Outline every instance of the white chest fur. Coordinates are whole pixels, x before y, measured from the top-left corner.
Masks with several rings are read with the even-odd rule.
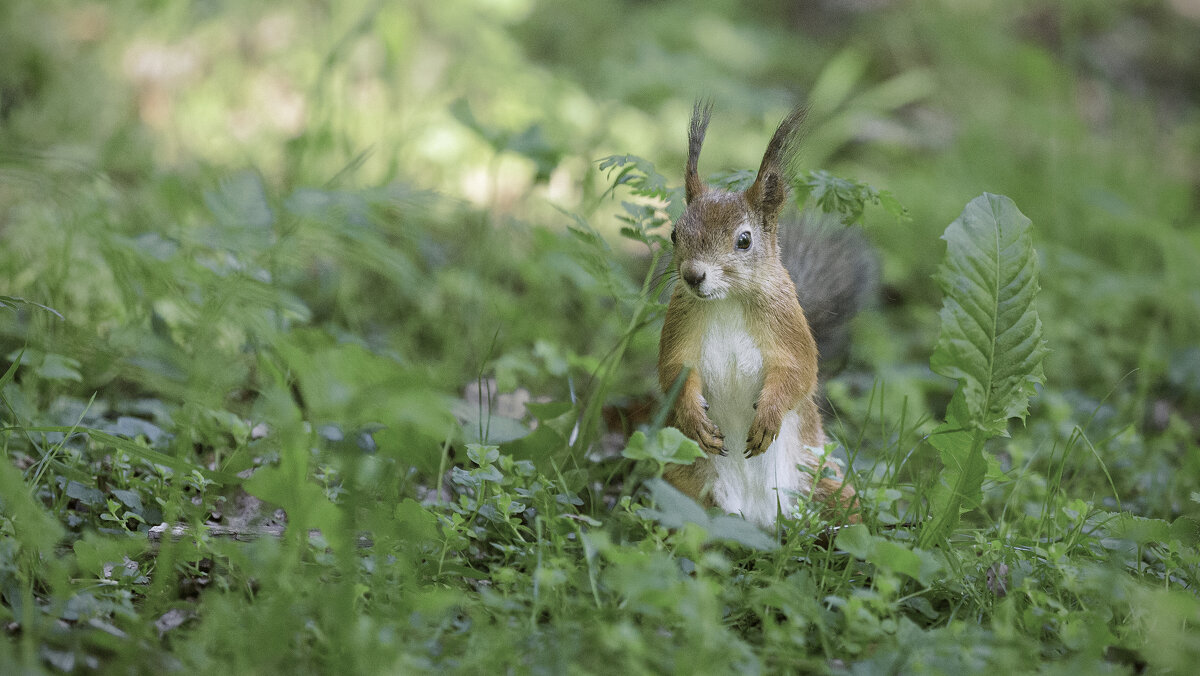
[[[721,430],[727,455],[710,457],[716,474],[710,493],[717,505],[728,512],[743,515],[746,519],[764,527],[773,527],[779,508],[789,514],[796,505],[796,494],[806,494],[811,490],[812,476],[796,468],[798,463],[815,466],[819,450],[801,444],[801,418],[795,410],[785,414],[779,435],[766,452],[748,460],[744,456],[747,435],[755,414],[755,406],[762,389],[764,374],[763,355],[758,343],[748,330],[745,313],[740,304],[729,299],[708,303],[698,367],[703,385],[703,393],[709,405],[708,415]]]
[[[725,437],[726,449],[732,454],[741,454],[745,447],[744,442],[754,414],[754,405],[761,392],[763,381],[763,357],[758,343],[748,331],[744,310],[736,301],[721,300],[710,303],[706,315],[706,325],[702,337],[699,369],[703,385],[703,393],[709,405],[708,415],[721,429]]]

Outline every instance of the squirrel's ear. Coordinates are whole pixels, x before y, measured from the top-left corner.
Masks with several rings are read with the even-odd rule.
[[[755,181],[745,192],[745,196],[750,205],[758,209],[764,217],[764,224],[772,223],[786,200],[788,192],[787,179],[798,148],[798,131],[804,120],[806,109],[798,106],[779,125],[767,147]]]
[[[772,168],[765,168],[760,171],[754,184],[746,190],[745,195],[747,202],[762,214],[764,227],[770,228],[778,216],[787,197],[788,189],[779,172]]]
[[[711,115],[712,104],[698,99],[694,105],[688,136],[688,156],[685,171],[685,192],[686,202],[690,204],[693,200],[703,194],[706,188],[698,174],[698,159],[707,128]]]

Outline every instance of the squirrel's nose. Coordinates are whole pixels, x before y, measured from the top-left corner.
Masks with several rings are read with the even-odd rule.
[[[693,288],[697,287],[706,279],[706,273],[705,271],[694,266],[688,266],[682,271],[682,275],[685,281]]]

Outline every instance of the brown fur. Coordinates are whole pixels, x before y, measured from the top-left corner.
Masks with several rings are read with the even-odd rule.
[[[661,389],[668,392],[686,366],[694,366],[700,360],[703,304],[696,291],[705,269],[719,268],[722,278],[728,281],[728,297],[736,299],[744,310],[748,332],[758,346],[763,358],[763,383],[747,438],[747,458],[765,452],[778,435],[785,413],[797,410],[802,421],[802,443],[819,447],[825,440],[816,400],[818,352],[794,285],[780,258],[777,235],[779,214],[788,197],[787,176],[795,151],[797,130],[803,119],[803,109],[795,110],[783,120],[768,145],[754,184],[743,193],[730,193],[703,184],[698,175],[698,159],[712,107],[696,103],[689,131],[689,149],[685,177],[687,209],[676,225],[675,264],[680,275],[669,304],[662,332],[658,367]],[[708,453],[725,455],[724,437],[708,415],[700,371],[690,368],[672,411],[671,423]],[[706,493],[714,478],[715,468],[706,458],[689,465],[672,465],[665,477],[682,492],[711,505],[713,500]],[[814,498],[826,504],[829,516],[850,511],[855,507],[853,487],[827,477],[814,483]],[[745,223],[753,223],[752,239],[758,246],[745,251],[737,250],[735,238]]]
[[[704,103],[698,100],[694,106],[688,137],[688,157],[685,172],[685,194],[687,202],[691,202],[705,191],[705,186],[698,174],[698,161],[699,155],[711,114],[711,103]]]

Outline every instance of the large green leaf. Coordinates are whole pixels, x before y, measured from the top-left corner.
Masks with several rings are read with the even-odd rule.
[[[638,460],[651,460],[664,467],[667,463],[691,464],[697,459],[704,457],[697,444],[675,428],[668,427],[659,429],[655,436],[647,437],[643,431],[635,432],[630,438],[626,448],[622,453],[623,457]]]
[[[959,381],[947,413],[946,421],[931,434],[930,443],[937,449],[944,468],[928,499],[933,520],[921,531],[920,544],[925,547],[948,534],[957,526],[961,513],[979,507],[987,464],[982,451],[987,438],[1005,433],[1009,417],[1024,418],[1035,384],[1043,382],[1042,358],[1046,350],[1040,320],[1032,304],[1037,292],[1037,261],[1029,232],[1030,222],[1009,198],[986,193],[971,201],[942,237],[949,243],[945,260],[938,274],[945,296],[941,317],[941,332],[931,360],[931,369]]]
[[[965,424],[992,434],[1004,434],[1008,418],[1024,416],[1035,384],[1043,381],[1042,358],[1045,352],[1041,322],[1032,304],[1038,290],[1037,259],[1029,233],[1030,222],[1009,198],[987,193],[971,201],[943,235],[949,248],[938,278],[946,297],[940,314],[941,332],[930,362],[932,371],[959,381],[968,415]]]
[[[884,569],[902,573],[926,585],[930,584],[941,570],[943,566],[932,553],[918,548],[913,548],[870,533],[866,526],[861,523],[843,527],[838,533],[835,542],[836,547],[858,558]]]

